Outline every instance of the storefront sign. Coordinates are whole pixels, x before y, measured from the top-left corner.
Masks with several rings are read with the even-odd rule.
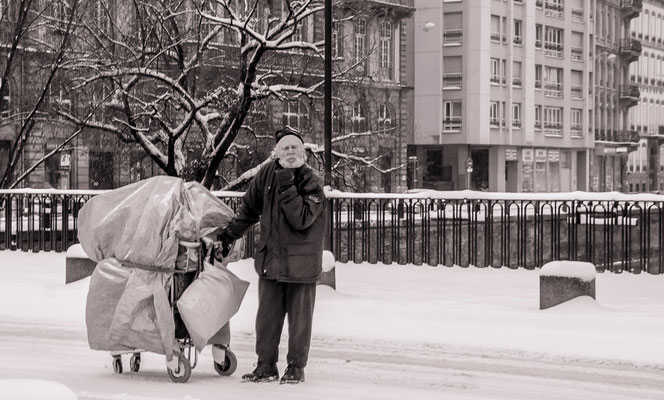
[[[560,151],[558,150],[549,150],[548,154],[549,162],[559,162],[560,158]]]
[[[518,160],[517,153],[517,149],[513,149],[509,148],[511,149],[505,149],[505,161],[516,161]]]

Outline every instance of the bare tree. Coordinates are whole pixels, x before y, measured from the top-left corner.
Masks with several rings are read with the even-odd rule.
[[[24,164],[34,161],[21,175],[15,178],[20,163],[25,154],[24,150],[27,143],[34,138],[37,126],[47,120],[50,96],[53,84],[57,81],[69,49],[71,36],[77,25],[77,16],[82,0],[52,0],[48,1],[26,0],[9,2],[7,7],[3,8],[0,17],[5,32],[12,33],[1,38],[6,59],[0,83],[0,128],[12,131],[13,139],[7,151],[7,158],[0,171],[0,188],[12,188],[19,184],[27,175],[46,159],[56,153],[48,154],[35,160],[23,160]]]
[[[272,103],[304,100],[311,103],[322,100],[322,42],[305,38],[302,32],[308,20],[322,16],[323,6],[320,0],[157,0],[153,1],[125,0],[110,8],[104,0],[98,3],[94,18],[82,23],[75,40],[75,58],[66,64],[67,73],[73,77],[78,106],[73,111],[60,110],[59,114],[73,124],[99,132],[111,133],[122,142],[135,143],[167,174],[175,176],[189,175],[211,188],[224,157],[234,157],[250,148],[246,140],[237,140],[243,135],[258,144],[265,134],[255,129],[258,119],[270,120]],[[335,79],[340,82],[352,82],[352,72],[364,59],[336,69]],[[359,161],[383,171],[372,158],[348,155],[345,159]],[[368,132],[358,132],[358,138]]]

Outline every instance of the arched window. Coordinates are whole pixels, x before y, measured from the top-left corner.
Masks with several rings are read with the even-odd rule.
[[[352,112],[351,119],[353,130],[353,132],[358,133],[367,132],[367,122],[365,106],[359,101],[353,106]]]
[[[384,104],[379,105],[378,122],[378,128],[380,132],[387,132],[391,130],[393,126],[392,114],[390,108]]]

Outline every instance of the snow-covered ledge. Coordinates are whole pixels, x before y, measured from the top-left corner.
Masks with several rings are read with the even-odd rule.
[[[592,263],[576,261],[553,261],[546,264],[541,268],[540,275],[540,310],[552,307],[559,304],[580,296],[589,296],[595,299],[595,286],[596,268]]]
[[[96,263],[88,257],[80,244],[74,244],[68,248],[66,256],[65,284],[71,283],[90,276],[96,267]]]

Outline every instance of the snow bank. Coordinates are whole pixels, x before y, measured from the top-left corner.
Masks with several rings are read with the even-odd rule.
[[[585,281],[593,281],[596,277],[596,268],[592,263],[576,261],[553,261],[543,265],[540,271],[540,276],[551,276],[575,278]]]
[[[88,256],[83,249],[80,243],[78,243],[71,246],[67,249],[66,256],[69,258],[89,258]]]
[[[70,389],[66,386],[56,382],[32,379],[0,379],[0,393],[3,399],[20,400],[77,400],[78,396]]]

